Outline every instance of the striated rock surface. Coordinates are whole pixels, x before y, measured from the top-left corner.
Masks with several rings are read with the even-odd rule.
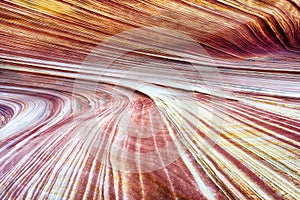
[[[300,199],[300,2],[296,0],[258,1],[207,0],[141,1],[97,1],[16,0],[0,2],[0,199],[165,199]]]

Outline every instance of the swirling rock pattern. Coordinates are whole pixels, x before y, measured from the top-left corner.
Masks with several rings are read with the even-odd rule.
[[[300,61],[300,40],[299,35],[300,23],[299,0],[261,1],[233,1],[229,0],[209,1],[112,1],[34,0],[28,1],[14,0],[0,2],[0,38],[0,199],[225,199],[300,199]],[[171,31],[145,32],[126,32],[145,27],[159,27]]]

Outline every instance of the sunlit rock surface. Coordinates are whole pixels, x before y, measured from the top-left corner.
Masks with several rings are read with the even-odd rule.
[[[0,2],[0,171],[0,199],[195,199],[300,199],[300,33],[300,4],[298,0],[258,1],[103,1],[40,0],[22,1],[17,0]]]

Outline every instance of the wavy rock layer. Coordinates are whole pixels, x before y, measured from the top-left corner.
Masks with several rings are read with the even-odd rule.
[[[300,69],[299,56],[300,49],[299,34],[300,22],[299,1],[294,0],[266,1],[111,1],[48,1],[40,0],[22,1],[1,1],[0,16],[0,62],[0,199],[225,199],[300,199]],[[159,27],[169,31],[122,35],[123,31],[138,30],[142,27]],[[179,38],[177,32],[187,37]]]

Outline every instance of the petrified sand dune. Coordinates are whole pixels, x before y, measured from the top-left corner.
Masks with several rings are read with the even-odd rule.
[[[147,1],[111,1],[35,0],[27,1],[16,0],[0,2],[0,160],[0,199],[222,199],[300,199],[300,52],[300,3],[296,0],[262,1],[199,0]]]

